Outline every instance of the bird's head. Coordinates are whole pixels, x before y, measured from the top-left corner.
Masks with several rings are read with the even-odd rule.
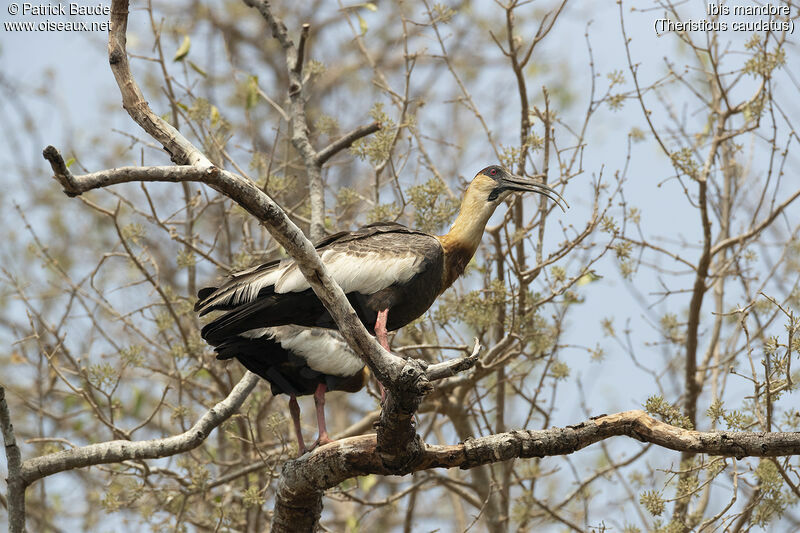
[[[462,202],[459,214],[447,235],[442,237],[447,246],[465,246],[469,252],[468,257],[472,256],[480,241],[487,222],[501,202],[515,192],[536,192],[552,200],[564,211],[564,205],[568,206],[559,193],[543,183],[530,179],[514,175],[499,165],[493,165],[485,168],[477,174],[467,189]]]
[[[515,175],[498,165],[492,165],[483,169],[477,174],[469,188],[472,193],[492,205],[492,209],[514,192],[535,192],[545,196],[554,201],[563,211],[565,207],[561,204],[568,205],[558,192],[541,182]]]

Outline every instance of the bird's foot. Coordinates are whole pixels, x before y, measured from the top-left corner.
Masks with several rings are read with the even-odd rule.
[[[330,439],[328,435],[324,434],[319,436],[309,449],[309,450],[313,450],[320,446],[323,446],[330,443],[334,442],[334,440]]]

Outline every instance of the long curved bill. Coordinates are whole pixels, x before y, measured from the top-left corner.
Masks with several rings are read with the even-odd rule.
[[[569,205],[563,197],[555,190],[543,183],[526,178],[514,175],[502,178],[502,187],[508,190],[523,192],[534,192],[543,195],[550,199],[565,212],[565,206],[569,209]]]

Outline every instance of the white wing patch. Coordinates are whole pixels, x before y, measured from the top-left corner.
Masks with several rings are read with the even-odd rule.
[[[343,250],[328,249],[321,254],[321,259],[332,276],[346,293],[359,292],[366,295],[373,294],[395,283],[403,283],[408,281],[419,271],[423,256],[409,252],[404,255],[374,251],[353,255]],[[294,262],[288,259],[261,273],[255,273],[259,266],[233,274],[227,285],[222,287],[203,304],[201,311],[218,305],[231,305],[235,306],[254,301],[262,289],[274,285],[275,292],[282,294],[307,290],[310,286]]]
[[[310,368],[321,373],[334,376],[345,377],[354,375],[360,371],[364,365],[363,361],[353,352],[338,332],[321,328],[304,328],[296,326],[281,326],[277,327],[255,329],[240,334],[245,337],[254,338],[266,336],[279,342],[284,349],[292,351],[296,355],[304,359]]]
[[[276,269],[264,273],[258,276],[248,279],[246,278],[231,285],[222,290],[205,304],[203,305],[203,309],[217,305],[237,305],[249,302],[256,298],[260,290],[275,283],[275,282],[287,267],[280,268],[280,264]],[[237,277],[242,274],[238,272]]]
[[[373,294],[395,283],[404,283],[411,279],[418,271],[418,267],[423,258],[414,254],[402,256],[381,254],[377,252],[367,253],[357,256],[350,255],[345,252],[333,250],[325,250],[320,257],[331,275],[341,287],[345,293],[358,292],[365,294]],[[275,293],[298,292],[311,288],[297,267],[282,269],[280,277],[275,283]]]

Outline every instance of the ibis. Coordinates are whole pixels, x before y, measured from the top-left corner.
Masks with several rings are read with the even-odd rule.
[[[320,444],[328,441],[324,418],[324,393],[328,390],[358,391],[369,377],[363,363],[338,334],[324,330],[337,328],[334,322],[292,259],[269,262],[233,274],[220,286],[200,289],[195,309],[202,316],[212,311],[226,312],[202,327],[201,335],[223,359],[236,358],[247,368],[271,383],[273,394],[284,393],[290,395],[290,408],[301,453],[305,450],[299,428],[299,410],[295,396],[313,393],[316,401]],[[446,289],[461,275],[477,249],[488,221],[498,206],[513,192],[535,192],[549,198],[562,208],[563,198],[553,189],[538,181],[514,175],[501,166],[491,165],[480,171],[467,188],[456,220],[447,234],[436,236],[392,222],[373,223],[352,232],[340,232],[321,240],[315,246],[329,273],[341,287],[362,322],[388,352],[389,348],[387,332],[396,330],[421,316]]]

